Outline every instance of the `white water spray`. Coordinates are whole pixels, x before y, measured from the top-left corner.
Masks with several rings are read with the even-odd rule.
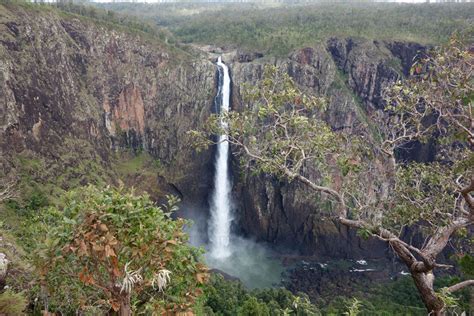
[[[214,191],[212,195],[210,215],[211,214],[209,226],[210,250],[210,255],[216,259],[221,259],[230,256],[231,252],[229,248],[230,238],[230,227],[232,219],[231,214],[231,183],[228,170],[228,159],[229,151],[228,134],[218,136],[217,153],[215,164]],[[218,94],[220,102],[220,114],[229,111],[230,93],[230,78],[228,69],[219,56],[217,64],[224,79],[219,82]],[[224,119],[219,122],[225,131],[229,125]]]

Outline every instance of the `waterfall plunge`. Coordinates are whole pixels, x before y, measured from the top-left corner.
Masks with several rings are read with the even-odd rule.
[[[212,196],[210,213],[211,215],[209,225],[210,251],[211,258],[219,259],[226,258],[232,254],[229,248],[230,238],[230,227],[232,219],[231,214],[231,182],[228,169],[228,164],[229,146],[227,133],[218,137],[217,154],[215,165],[214,190]],[[220,75],[223,75],[223,80],[219,80],[218,96],[220,96],[220,114],[229,111],[230,93],[230,78],[228,68],[219,56],[217,64],[220,69]],[[223,120],[220,123],[225,130],[229,124]]]
[[[206,260],[209,266],[222,271],[241,280],[248,288],[269,287],[281,282],[280,274],[284,271],[280,261],[273,259],[273,253],[263,245],[235,235],[231,236],[230,229],[232,218],[232,208],[231,189],[232,185],[229,172],[229,151],[228,134],[218,136],[217,151],[215,161],[214,192],[212,192],[210,204],[210,216],[208,224],[209,249]],[[230,103],[230,78],[228,68],[219,57],[217,64],[219,68],[219,83],[216,101],[221,113],[229,111]],[[227,121],[220,121],[221,125],[225,131],[228,125]]]

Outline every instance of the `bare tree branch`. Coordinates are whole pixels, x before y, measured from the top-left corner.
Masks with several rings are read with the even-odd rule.
[[[474,216],[474,198],[470,195],[472,194],[470,193],[474,191],[474,176],[472,176],[469,184],[462,188],[460,191],[462,195],[466,202],[469,206],[471,214]]]
[[[0,203],[7,200],[14,198],[16,195],[16,191],[15,193],[14,188],[16,184],[16,180],[14,179],[12,180],[4,180],[0,182]]]
[[[447,288],[447,292],[452,293],[456,291],[460,290],[468,286],[474,286],[474,280],[465,280],[467,281],[463,281],[456,284]]]

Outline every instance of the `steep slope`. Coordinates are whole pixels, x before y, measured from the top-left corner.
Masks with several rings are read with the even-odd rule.
[[[234,95],[234,105],[237,111],[241,103],[240,84],[244,82],[254,83],[262,77],[264,65],[268,63],[276,65],[290,74],[303,90],[309,93],[326,95],[329,99],[330,103],[326,118],[335,129],[351,128],[352,132],[372,133],[370,116],[374,109],[382,107],[382,92],[387,85],[401,76],[408,74],[411,63],[420,51],[425,51],[425,47],[414,43],[394,42],[383,42],[352,39],[340,39],[332,38],[325,43],[298,50],[285,59],[263,58],[253,53],[240,53],[234,59],[233,69]],[[236,193],[240,198],[240,226],[244,233],[280,245],[284,245],[291,249],[297,249],[308,255],[332,258],[382,258],[387,256],[388,250],[385,244],[374,240],[365,241],[356,236],[355,232],[340,226],[323,216],[330,211],[329,205],[316,198],[312,192],[296,183],[282,183],[269,176],[253,176],[248,172],[238,178]],[[375,167],[383,171],[383,160]],[[309,177],[318,177],[310,172]],[[372,181],[368,178],[367,185]]]
[[[4,173],[21,177],[25,187],[41,184],[54,183],[50,191],[58,186],[65,189],[74,184],[103,181],[117,181],[113,166],[116,161],[121,159],[123,152],[148,152],[159,166],[160,174],[148,179],[138,177],[133,184],[147,187],[160,186],[164,191],[176,193],[189,200],[202,200],[208,185],[204,176],[208,169],[209,153],[197,156],[186,141],[185,132],[200,125],[210,112],[215,82],[215,69],[212,63],[191,56],[176,48],[132,30],[121,30],[93,21],[42,7],[10,5],[0,7],[0,132],[1,163]]]

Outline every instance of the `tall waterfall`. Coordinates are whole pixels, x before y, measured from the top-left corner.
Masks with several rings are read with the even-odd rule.
[[[231,218],[231,182],[228,169],[228,164],[229,146],[227,134],[218,135],[217,154],[215,164],[214,189],[211,202],[209,230],[210,246],[210,255],[216,259],[228,257],[231,253],[229,247]],[[230,78],[228,68],[222,61],[221,57],[219,57],[217,63],[219,70],[220,77],[223,76],[219,81],[218,96],[217,100],[220,107],[220,113],[224,113],[229,110],[230,94]],[[220,123],[224,130],[229,126],[226,121],[221,119]]]

